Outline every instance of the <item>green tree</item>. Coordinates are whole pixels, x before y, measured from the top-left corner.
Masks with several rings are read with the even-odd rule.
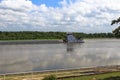
[[[117,38],[120,38],[120,26],[117,26],[119,27],[114,30],[113,31],[113,32]],[[117,19],[112,21],[111,24],[111,25],[120,23],[120,17]]]

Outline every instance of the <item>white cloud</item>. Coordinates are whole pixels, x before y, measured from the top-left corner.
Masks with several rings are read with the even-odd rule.
[[[29,0],[2,0],[0,3],[0,30],[4,30],[4,31],[8,30],[9,31],[14,30],[12,31],[26,30],[45,31],[63,31],[82,32],[87,32],[85,33],[94,32],[110,32],[116,27],[110,25],[111,21],[111,20],[115,19],[120,16],[120,4],[119,6],[120,0],[63,0],[62,2],[58,2],[63,6],[61,7],[48,7],[44,4],[40,5],[39,6],[34,4]]]
[[[0,5],[1,8],[6,9],[11,9],[16,11],[20,11],[18,10],[23,11],[29,11],[33,9],[34,7],[31,1],[27,0],[3,0]]]

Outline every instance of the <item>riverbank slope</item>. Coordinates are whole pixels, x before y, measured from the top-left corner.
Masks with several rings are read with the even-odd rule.
[[[58,70],[50,71],[36,72],[30,72],[22,73],[8,74],[4,74],[2,75],[1,73],[0,78],[0,80],[32,80],[30,79],[35,80],[42,80],[45,76],[50,75],[56,75],[57,77],[57,79],[62,79],[62,80],[66,79],[69,80],[71,78],[79,77],[83,76],[87,76],[96,75],[110,73],[120,74],[120,65],[116,65],[114,66],[104,66],[89,68],[74,69],[64,70]]]

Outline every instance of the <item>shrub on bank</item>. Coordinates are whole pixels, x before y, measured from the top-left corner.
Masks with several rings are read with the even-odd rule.
[[[120,80],[120,76],[115,76],[117,77],[112,77],[101,79],[98,80]]]
[[[43,80],[57,80],[56,76],[54,75],[50,75],[46,76]]]

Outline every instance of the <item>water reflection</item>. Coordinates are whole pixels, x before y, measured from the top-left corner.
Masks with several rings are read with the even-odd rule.
[[[17,45],[0,45],[0,73],[16,72],[33,71],[49,70],[56,69],[62,69],[75,68],[88,67],[106,65],[120,65],[120,41],[111,41],[106,41],[102,43],[99,43],[102,41],[96,41],[98,40],[92,41],[87,40],[84,44],[37,44],[39,45],[35,44]],[[110,45],[112,44],[112,46]]]
[[[66,49],[68,53],[70,52],[74,52],[74,51],[77,47],[80,48],[81,48],[81,47],[83,43],[69,43],[65,44],[67,45]],[[75,45],[80,45],[78,46]]]
[[[74,50],[74,44],[72,43],[67,43],[67,50],[66,48],[67,52],[73,52]]]

